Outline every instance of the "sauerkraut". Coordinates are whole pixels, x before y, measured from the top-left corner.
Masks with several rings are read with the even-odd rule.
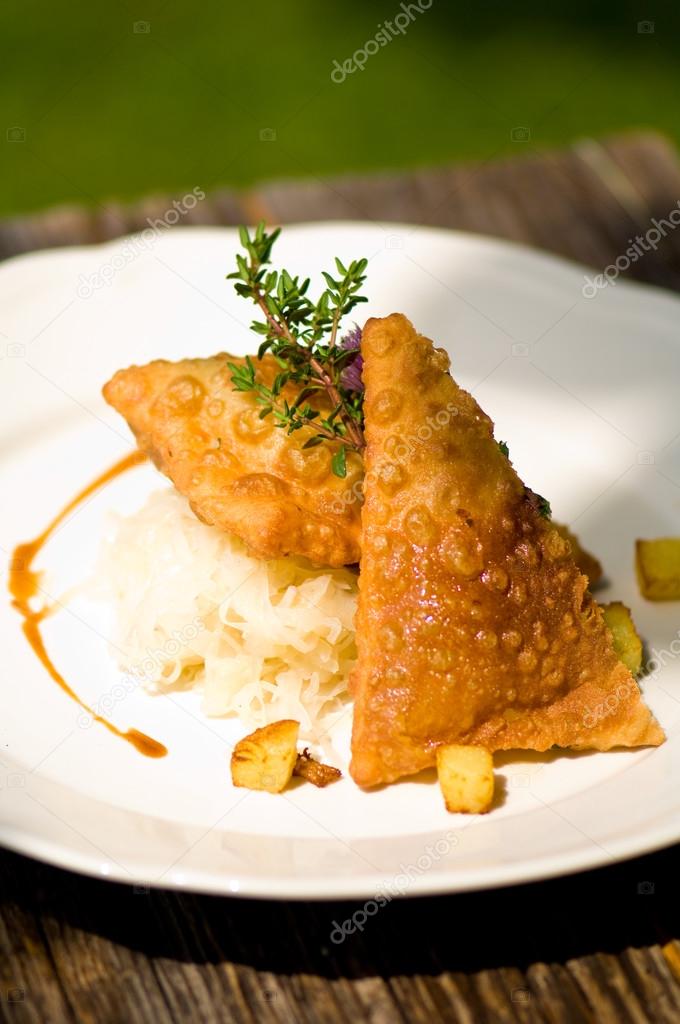
[[[312,741],[321,739],[346,707],[348,675],[356,657],[353,621],[357,596],[357,576],[349,569],[314,568],[304,560],[293,556],[267,561],[252,558],[238,539],[197,520],[182,496],[170,488],[152,494],[142,509],[133,515],[117,518],[100,558],[99,579],[115,608],[116,630],[114,653],[122,669],[153,693],[192,687],[202,692],[202,707],[207,716],[237,715],[249,729],[283,718],[294,718],[301,722],[301,736]]]

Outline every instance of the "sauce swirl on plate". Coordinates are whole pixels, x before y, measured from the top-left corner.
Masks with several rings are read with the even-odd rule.
[[[99,476],[74,497],[34,540],[18,545],[15,549],[11,560],[8,584],[13,606],[23,616],[22,629],[34,653],[54,681],[70,697],[97,722],[101,724],[111,733],[127,741],[145,756],[157,758],[167,755],[167,747],[136,729],[121,730],[107,719],[96,713],[72,688],[55,666],[46,648],[41,630],[42,621],[54,610],[47,602],[37,609],[31,607],[31,602],[40,592],[40,572],[33,568],[34,559],[57,528],[82,502],[108,483],[129,469],[144,462],[147,456],[135,450]]]

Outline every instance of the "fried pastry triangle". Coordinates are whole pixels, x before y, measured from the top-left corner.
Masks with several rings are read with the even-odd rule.
[[[189,359],[176,363],[160,361],[119,371],[103,390],[107,401],[123,415],[137,437],[138,444],[188,499],[198,518],[240,537],[255,554],[266,559],[301,553],[319,565],[355,564],[360,558],[363,461],[351,453],[347,461],[348,475],[342,482],[330,472],[330,446],[302,450],[310,431],[300,431],[290,436],[272,427],[273,420],[261,421],[253,397],[233,391],[229,362],[242,366],[244,359],[223,354],[207,359]],[[564,533],[571,538],[582,569],[594,584],[602,572],[600,564],[579,546],[573,535]],[[268,385],[279,368],[268,355],[262,361],[254,360],[260,376]],[[297,385],[289,385],[282,394],[291,402],[298,397]]]
[[[317,564],[337,566],[360,560],[360,505],[354,493],[363,473],[361,456],[351,453],[347,457],[347,475],[343,480],[332,474],[333,441],[304,450],[302,445],[314,432],[306,427],[290,435],[275,426],[272,415],[260,420],[260,410],[251,393],[235,392],[228,363],[243,365],[244,359],[222,354],[203,359],[189,359],[174,363],[163,360],[119,371],[104,387],[104,398],[127,419],[140,447],[187,498],[199,519],[239,536],[258,557],[273,558],[289,554],[304,555]],[[253,359],[262,381],[270,386],[280,367],[268,354],[261,360]],[[296,387],[288,384],[281,396],[293,402],[298,394]]]
[[[448,743],[476,744],[492,749],[607,748],[661,744],[664,734],[642,700],[636,682],[614,652],[610,634],[562,535],[541,514],[536,496],[527,490],[493,437],[493,425],[471,396],[449,377],[447,354],[416,332],[405,316],[397,314],[367,321],[363,335],[366,451],[360,593],[357,621],[358,662],[350,684],[355,699],[351,775],[363,787],[390,782],[434,764],[436,747]]]

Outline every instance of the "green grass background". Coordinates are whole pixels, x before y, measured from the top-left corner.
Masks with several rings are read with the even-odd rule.
[[[407,30],[340,85],[329,79],[334,60],[344,61],[400,9],[398,1],[312,0],[183,3],[158,0],[48,3],[44,0],[5,0],[0,10],[0,214],[5,215],[63,202],[94,203],[164,190],[175,193],[218,184],[246,185],[259,179],[333,174],[337,172],[422,165],[467,158],[498,158],[583,137],[653,127],[680,141],[680,5],[578,0],[568,4],[435,1]],[[513,127],[529,127],[530,142],[512,141]],[[26,133],[24,142],[8,141],[7,129],[18,126]],[[637,22],[654,20],[654,33],[638,33]],[[275,129],[276,142],[260,141],[262,128]],[[132,31],[138,20],[150,23],[149,34]]]

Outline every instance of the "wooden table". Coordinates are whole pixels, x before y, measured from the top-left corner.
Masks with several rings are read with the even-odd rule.
[[[340,946],[330,942],[331,928],[357,908],[350,904],[273,903],[176,894],[162,891],[136,892],[124,886],[77,876],[10,853],[0,854],[0,1020],[16,1022],[232,1022],[462,1022],[676,1022],[680,1020],[680,916],[677,879],[679,847],[637,860],[564,879],[492,892],[392,902]],[[629,239],[672,211],[680,198],[680,163],[669,144],[657,136],[636,136],[600,142],[585,140],[565,152],[534,154],[516,160],[361,178],[269,184],[247,193],[215,192],[182,219],[183,223],[232,224],[262,216],[277,222],[347,218],[434,224],[513,238],[590,264],[600,271],[625,251]],[[161,196],[127,207],[107,203],[90,210],[64,209],[0,224],[0,257],[47,246],[99,241],[148,226],[146,218],[163,217],[171,198]],[[672,233],[630,269],[637,278],[680,290],[680,232]]]

